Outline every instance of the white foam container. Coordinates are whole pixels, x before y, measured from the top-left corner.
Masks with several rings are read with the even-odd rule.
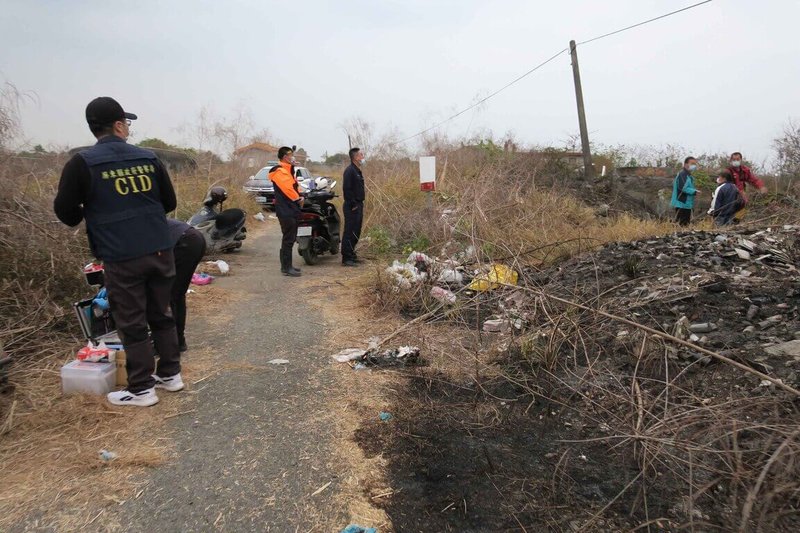
[[[64,395],[75,393],[87,393],[100,395],[104,395],[112,391],[115,385],[116,377],[116,367],[115,363],[103,363],[76,361],[72,361],[61,367],[62,390]]]

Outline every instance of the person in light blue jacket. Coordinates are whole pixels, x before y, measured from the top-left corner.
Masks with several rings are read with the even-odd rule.
[[[691,156],[685,159],[683,168],[677,175],[674,181],[671,205],[675,208],[676,216],[676,221],[679,225],[684,226],[688,225],[691,221],[694,201],[698,191],[695,187],[693,174],[697,169],[697,159]]]

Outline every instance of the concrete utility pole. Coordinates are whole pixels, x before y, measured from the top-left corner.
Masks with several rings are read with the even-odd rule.
[[[594,179],[594,173],[588,135],[580,76],[577,53],[577,46],[575,40],[570,40],[570,48],[574,81],[578,111],[579,125],[583,156],[585,177],[589,179]]]

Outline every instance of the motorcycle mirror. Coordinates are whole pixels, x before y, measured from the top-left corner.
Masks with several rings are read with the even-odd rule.
[[[292,152],[296,152],[296,145],[292,145]]]

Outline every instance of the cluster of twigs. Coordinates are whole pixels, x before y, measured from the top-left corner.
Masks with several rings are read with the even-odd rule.
[[[800,448],[796,402],[800,393],[773,377],[765,376],[715,353],[723,367],[712,371],[695,363],[679,367],[668,354],[676,348],[710,352],[643,325],[625,347],[613,343],[610,332],[633,323],[594,304],[580,304],[547,294],[545,289],[536,288],[540,297],[533,300],[536,325],[534,346],[519,352],[532,363],[525,372],[511,372],[507,376],[534,397],[547,398],[604,430],[593,436],[564,444],[604,443],[625,467],[635,465],[639,472],[619,494],[582,524],[586,531],[615,504],[624,503],[625,512],[641,517],[640,526],[647,529],[658,524],[693,530],[718,527],[740,531],[781,529],[798,519],[800,480]],[[758,387],[750,374],[766,379],[771,388]],[[665,501],[672,515],[656,514],[653,509],[665,510]]]

